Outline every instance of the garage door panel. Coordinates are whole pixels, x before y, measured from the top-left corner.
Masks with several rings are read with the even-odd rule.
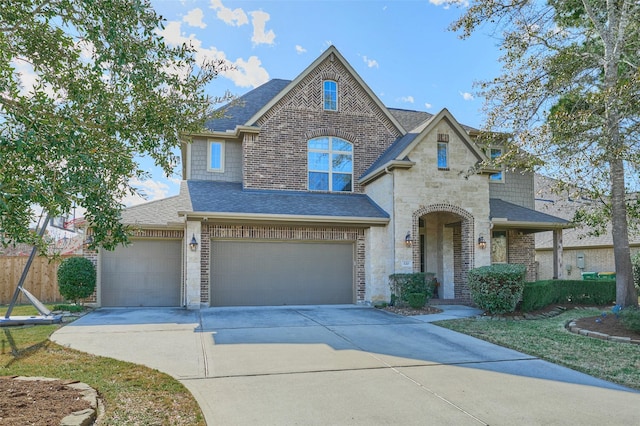
[[[182,245],[180,240],[134,240],[129,246],[119,247],[112,252],[103,251],[101,258],[102,271],[101,278],[101,301],[103,306],[180,306],[181,260],[181,249]]]
[[[212,306],[327,304],[353,303],[354,298],[353,283],[353,243],[313,243],[258,241],[212,241],[211,302]]]

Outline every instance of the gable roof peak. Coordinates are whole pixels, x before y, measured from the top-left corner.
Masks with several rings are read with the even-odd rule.
[[[375,94],[354,69],[334,45],[331,45],[302,72],[283,89],[250,118],[245,124],[252,125],[270,109],[275,105],[312,72],[316,68],[322,64],[325,60],[336,61],[340,62],[348,72],[357,82],[380,109],[401,134],[405,134],[406,130]]]

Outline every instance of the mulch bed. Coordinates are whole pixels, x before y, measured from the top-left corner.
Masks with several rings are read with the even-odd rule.
[[[71,413],[91,408],[91,404],[82,398],[81,391],[68,387],[69,381],[21,380],[17,380],[12,377],[0,377],[0,425],[11,425],[56,426],[60,424],[62,419]]]

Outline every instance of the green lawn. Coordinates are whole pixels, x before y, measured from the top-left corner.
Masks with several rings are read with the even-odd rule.
[[[164,373],[142,366],[87,354],[59,346],[49,341],[49,337],[60,325],[36,325],[38,326],[4,327],[0,331],[1,344],[0,363],[0,376],[38,376],[77,380],[88,384],[98,391],[105,404],[105,414],[101,424],[110,425],[205,425],[201,411],[191,394],[181,383]],[[38,313],[30,306],[17,306],[11,315],[33,315]],[[2,317],[6,312],[6,307],[0,309]]]
[[[568,332],[564,326],[568,320],[599,315],[601,311],[593,308],[593,310],[570,310],[556,317],[536,320],[494,320],[487,318],[474,318],[436,322],[435,324],[540,358],[558,364],[613,382],[640,390],[640,345],[611,342],[583,336]]]

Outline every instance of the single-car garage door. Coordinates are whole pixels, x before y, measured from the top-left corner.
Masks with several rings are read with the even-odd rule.
[[[212,243],[211,282],[211,306],[301,305],[308,304],[349,304],[354,302],[353,243],[314,243],[259,241],[213,241]]]
[[[133,240],[129,246],[119,247],[113,251],[102,251],[101,258],[101,306],[121,307],[142,306],[156,307],[163,306],[180,306],[181,263],[181,240]]]

